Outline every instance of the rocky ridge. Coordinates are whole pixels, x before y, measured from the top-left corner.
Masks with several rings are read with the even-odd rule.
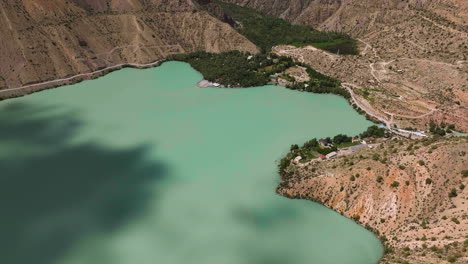
[[[71,1],[59,0],[10,0],[0,2],[0,55],[3,59],[0,65],[0,90],[0,97],[15,96],[34,91],[52,85],[39,86],[24,90],[4,91],[29,84],[53,80],[96,71],[126,63],[145,64],[161,60],[172,54],[200,50],[215,52],[234,50],[257,52],[255,45],[239,34],[229,25],[222,22],[200,8],[198,2],[187,0],[168,1],[164,0],[75,0]],[[78,79],[85,79],[93,76],[83,76]],[[54,85],[70,83],[69,80]]]

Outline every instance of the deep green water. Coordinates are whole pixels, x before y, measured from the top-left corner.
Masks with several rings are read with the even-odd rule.
[[[125,69],[95,80],[34,94],[26,97],[2,102],[0,106],[0,251],[1,263],[16,264],[173,264],[374,264],[383,252],[379,241],[369,232],[336,213],[310,201],[292,200],[277,196],[274,191],[279,179],[274,162],[285,154],[292,143],[301,143],[313,137],[323,137],[340,133],[357,134],[371,124],[352,109],[345,100],[336,96],[302,93],[272,86],[244,89],[198,89],[194,85],[203,77],[186,64],[169,61],[158,68],[143,70]]]

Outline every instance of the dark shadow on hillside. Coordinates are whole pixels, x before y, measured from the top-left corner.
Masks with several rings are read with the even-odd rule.
[[[78,241],[88,235],[106,233],[118,230],[129,221],[143,212],[150,199],[153,200],[158,194],[149,190],[149,185],[161,183],[167,175],[167,169],[163,164],[145,159],[148,148],[140,147],[124,150],[116,150],[104,148],[93,142],[78,146],[68,145],[67,140],[79,131],[81,124],[74,113],[59,114],[51,118],[39,118],[41,112],[51,110],[33,108],[22,105],[18,105],[0,111],[0,255],[1,263],[16,264],[52,264]],[[5,153],[5,149],[9,149],[10,153]]]

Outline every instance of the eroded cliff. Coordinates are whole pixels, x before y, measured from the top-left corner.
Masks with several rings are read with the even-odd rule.
[[[342,156],[334,160],[314,163],[305,168],[292,164],[288,169],[292,174],[286,177],[276,191],[280,194],[288,197],[314,200],[335,210],[376,232],[393,251],[389,251],[381,263],[466,263],[468,256],[466,252],[468,245],[466,238],[468,234],[468,217],[467,212],[468,186],[468,142],[466,137],[438,140],[429,139],[416,141],[390,140],[373,149],[366,148],[347,156]]]

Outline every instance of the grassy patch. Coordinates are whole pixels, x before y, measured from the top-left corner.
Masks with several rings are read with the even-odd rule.
[[[357,55],[358,51],[356,43],[350,36],[343,33],[318,31],[309,26],[297,25],[292,25],[288,22],[282,19],[267,15],[250,8],[238,6],[237,5],[216,1],[223,9],[226,14],[241,24],[237,30],[265,52],[270,51],[272,46],[281,45],[289,45],[302,46],[311,45],[324,50],[335,53]]]

